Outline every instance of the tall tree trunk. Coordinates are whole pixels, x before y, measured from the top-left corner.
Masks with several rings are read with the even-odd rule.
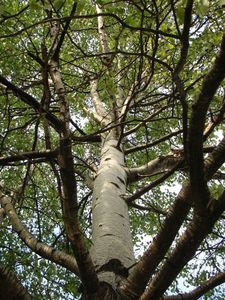
[[[117,146],[118,140],[113,137],[108,137],[103,144],[101,154],[101,160],[97,175],[94,183],[92,212],[93,216],[92,233],[92,242],[91,254],[100,282],[107,282],[115,291],[119,281],[128,275],[128,268],[133,265],[135,261],[133,251],[127,205],[123,198],[126,191],[126,187],[127,175],[124,166],[124,152]]]

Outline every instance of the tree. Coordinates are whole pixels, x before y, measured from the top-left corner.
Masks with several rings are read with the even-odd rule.
[[[223,87],[225,74],[225,36],[223,30],[224,1],[181,0],[163,1],[128,0],[124,1],[87,0],[9,1],[3,0],[1,4],[0,85],[0,135],[0,163],[1,167],[0,210],[1,230],[0,299],[76,299],[83,299],[158,300],[223,298],[225,277],[224,264],[224,229],[225,192],[223,188],[225,152],[224,126],[225,96]]]

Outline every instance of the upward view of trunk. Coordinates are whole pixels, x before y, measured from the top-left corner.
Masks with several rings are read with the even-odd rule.
[[[134,264],[134,257],[130,229],[128,210],[128,206],[124,199],[126,191],[127,176],[124,167],[124,155],[123,150],[118,146],[118,140],[112,137],[104,139],[101,154],[101,159],[97,174],[94,182],[92,212],[93,216],[92,233],[92,243],[91,254],[99,279],[108,283],[115,288],[119,281],[118,280],[119,277],[127,277],[128,268]]]
[[[224,135],[225,93],[224,83],[225,71],[224,0],[190,0],[153,1],[135,0],[114,1],[106,0],[43,0],[4,1],[0,3],[0,199],[0,300],[79,300],[172,300],[223,299],[225,292],[224,252],[225,202],[225,139]]]

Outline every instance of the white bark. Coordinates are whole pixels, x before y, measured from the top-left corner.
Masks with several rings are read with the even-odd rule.
[[[183,158],[181,157],[177,157],[172,154],[170,154],[165,156],[161,156],[153,160],[142,166],[138,167],[130,168],[131,169],[126,168],[129,178],[129,182],[131,182],[139,180],[143,178],[147,177],[163,172],[168,171],[175,167]]]
[[[106,141],[102,149],[101,163],[94,183],[93,200],[93,225],[92,239],[93,243],[91,251],[91,255],[95,266],[97,270],[106,264],[112,259],[119,260],[124,267],[129,268],[134,262],[134,257],[129,222],[128,211],[128,207],[121,195],[126,193],[126,173],[124,167],[124,155],[122,151],[116,148],[117,140],[110,140]],[[99,272],[99,278],[112,284],[115,284],[112,272]]]
[[[102,52],[103,53],[107,53],[109,52],[108,48],[107,37],[104,28],[104,23],[103,16],[98,16],[98,29],[100,41]],[[96,11],[98,14],[102,14],[102,10],[101,5],[97,4],[96,5]]]

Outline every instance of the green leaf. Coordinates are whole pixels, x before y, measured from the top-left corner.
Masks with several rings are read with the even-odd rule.
[[[176,9],[176,16],[178,20],[179,23],[182,24],[183,24],[184,20],[185,7],[185,3],[184,1],[180,1],[180,3],[179,1]]]
[[[180,7],[179,5],[176,11],[176,15],[179,23],[182,24],[183,24],[184,20],[184,10],[183,6],[180,5]]]
[[[57,11],[60,10],[61,7],[65,4],[65,0],[58,0],[54,1],[54,6]]]
[[[128,16],[125,21],[125,22],[131,26],[135,27],[138,26],[139,21],[134,17],[132,16]]]
[[[197,7],[197,12],[201,17],[205,16],[208,11],[209,7],[210,4],[208,0],[200,0],[199,2],[198,0]]]
[[[32,10],[38,10],[42,9],[42,6],[39,1],[34,0],[30,0],[30,1],[29,5]]]
[[[224,6],[225,4],[225,0],[220,0],[219,3],[220,6]]]
[[[5,4],[0,4],[0,15],[3,15],[4,9],[5,11],[4,5]]]
[[[5,7],[7,6],[3,4],[0,4],[0,16],[7,16],[11,15],[11,13],[9,7]]]
[[[84,8],[86,3],[86,1],[84,0],[79,0],[77,4],[76,13],[79,15]]]

